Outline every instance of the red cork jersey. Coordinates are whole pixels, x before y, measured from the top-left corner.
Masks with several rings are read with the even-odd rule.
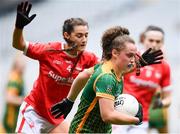
[[[146,121],[149,119],[148,112],[151,102],[152,98],[158,87],[161,87],[161,89],[169,89],[164,87],[168,87],[170,84],[170,68],[168,64],[164,61],[161,62],[163,63],[143,67],[142,69],[141,67],[141,72],[140,76],[136,76],[136,72],[133,72],[125,75],[124,78],[124,92],[127,93],[128,93],[136,97],[138,101],[142,104],[143,108],[143,120]]]
[[[54,124],[59,124],[62,120],[63,122],[63,118],[56,119],[51,115],[50,111],[50,107],[54,104],[60,101],[67,96],[68,93],[71,85],[76,76],[82,71],[87,68],[89,68],[93,66],[98,62],[98,58],[92,53],[85,51],[81,54],[78,56],[74,57],[70,55],[63,51],[62,52],[52,51],[49,50],[61,50],[63,45],[59,42],[54,42],[52,43],[44,44],[38,43],[32,44],[34,43],[27,43],[29,44],[25,52],[26,55],[31,58],[39,61],[39,75],[37,79],[34,83],[33,88],[30,93],[25,99],[26,102],[33,106],[35,110],[38,114],[46,119],[51,123]],[[74,68],[72,72],[71,73],[72,68]]]

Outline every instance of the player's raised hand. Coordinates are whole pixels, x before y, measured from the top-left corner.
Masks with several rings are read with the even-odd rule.
[[[15,26],[20,29],[23,29],[25,25],[26,26],[28,24],[35,18],[36,14],[33,14],[33,15],[29,17],[30,9],[31,11],[32,4],[31,4],[27,1],[25,2],[21,2],[21,4],[18,4],[17,9],[17,13]]]
[[[163,52],[161,50],[157,50],[152,52],[152,48],[149,48],[149,49],[145,51],[142,55],[143,56],[138,56],[139,58],[139,60],[141,67],[146,66],[146,65],[157,64],[161,63],[161,61],[163,58]]]
[[[55,117],[53,118],[58,118],[63,115],[64,115],[64,118],[66,118],[66,117],[69,113],[71,110],[73,106],[74,102],[71,101],[66,98],[61,101],[52,106],[50,110],[52,115]]]
[[[161,50],[157,50],[152,52],[152,48],[150,48],[144,52],[141,56],[137,54],[136,54],[138,58],[138,60],[136,60],[136,75],[139,76],[140,74],[140,67],[142,67],[153,64],[157,64],[161,63],[161,61],[163,58],[163,52]]]

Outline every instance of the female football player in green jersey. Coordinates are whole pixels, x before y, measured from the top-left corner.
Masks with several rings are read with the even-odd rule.
[[[70,91],[66,99],[54,105],[51,109],[51,111],[55,118],[57,118],[63,114],[67,116],[72,107],[72,104],[68,103],[68,100],[75,100],[80,91],[86,83],[81,99],[78,110],[71,124],[70,133],[78,132],[89,132],[93,133],[98,132],[111,132],[111,124],[141,124],[142,114],[141,106],[137,116],[135,116],[139,118],[132,117],[127,115],[121,114],[114,110],[114,98],[122,93],[122,75],[127,72],[127,68],[130,64],[135,66],[135,62],[136,48],[132,39],[128,36],[129,32],[126,28],[118,27],[114,27],[107,30],[104,34],[102,38],[103,59],[103,63],[97,65],[93,68],[86,70],[78,75],[78,76],[73,83]],[[149,63],[147,64],[154,64],[159,63],[162,53],[161,51],[156,51],[155,53],[151,53],[149,50],[142,55],[143,59]],[[91,79],[89,78],[92,73]],[[88,78],[90,80],[87,82]],[[143,66],[141,62],[141,66]]]
[[[71,123],[69,133],[84,133],[88,132],[93,133],[107,133],[111,132],[111,124],[140,124],[142,117],[142,112],[141,107],[136,117],[130,116],[119,112],[114,109],[114,100],[118,95],[122,93],[123,85],[122,77],[125,70],[126,70],[129,63],[135,63],[135,57],[137,49],[133,40],[128,36],[129,32],[126,28],[123,28],[118,26],[109,29],[105,32],[102,38],[103,59],[104,59],[102,64],[99,64],[94,67],[94,72],[84,88],[81,98],[80,104],[79,104],[77,112],[74,117]]]

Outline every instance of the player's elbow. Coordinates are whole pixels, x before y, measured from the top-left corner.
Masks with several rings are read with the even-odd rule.
[[[108,123],[110,122],[110,119],[106,117],[104,117],[102,118],[103,122]]]
[[[18,49],[20,49],[17,43],[13,42],[12,44],[13,48],[20,50]]]
[[[101,114],[101,119],[102,117],[103,122],[108,123],[110,123],[112,118],[111,118],[110,114]]]
[[[17,43],[13,42],[12,43],[12,47],[18,49],[18,47]]]
[[[12,47],[19,50],[23,51],[25,47],[25,45],[24,44],[19,42],[20,43],[16,42],[13,41],[12,43]]]

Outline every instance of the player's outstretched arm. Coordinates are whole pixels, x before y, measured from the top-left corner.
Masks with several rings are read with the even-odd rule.
[[[65,119],[70,112],[73,106],[74,102],[78,95],[85,85],[88,80],[90,76],[93,72],[94,71],[93,67],[88,69],[80,73],[79,74],[74,81],[72,85],[69,93],[68,94],[67,98],[65,98],[61,101],[57,103],[52,106],[50,112],[51,110],[51,114],[55,117],[53,118],[58,118],[63,115]]]
[[[16,17],[15,28],[13,34],[13,43],[12,43],[14,48],[19,49],[17,50],[21,50],[23,51],[25,47],[25,43],[23,35],[23,30],[24,26],[28,25],[34,18],[36,15],[37,14],[33,14],[33,15],[29,17],[29,13],[31,9],[32,5],[27,1],[25,2],[20,2],[22,3],[18,5],[17,8],[17,13]]]
[[[68,94],[67,98],[71,100],[71,101],[75,101],[77,97],[80,92],[84,87],[91,75],[91,73],[92,75],[94,71],[94,67],[90,67],[92,68],[87,69],[80,73],[79,74],[76,78],[71,86],[71,88]]]

